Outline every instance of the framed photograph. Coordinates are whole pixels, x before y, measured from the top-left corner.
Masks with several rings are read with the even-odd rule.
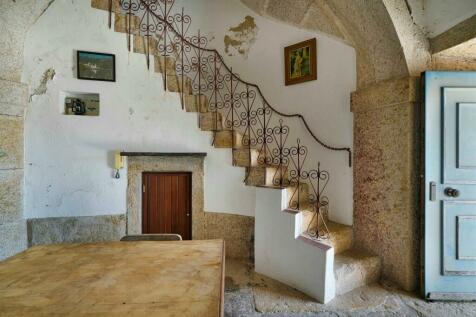
[[[77,75],[78,79],[91,80],[104,81],[108,81],[115,82],[116,78],[115,67],[115,55],[102,53],[83,51],[77,51]]]
[[[317,78],[317,63],[316,38],[305,41],[286,47],[285,48],[285,86],[290,85],[318,79]]]

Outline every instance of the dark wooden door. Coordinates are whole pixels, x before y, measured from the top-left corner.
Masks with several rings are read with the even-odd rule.
[[[191,173],[186,173],[182,172],[172,173],[143,173],[142,223],[142,233],[173,233],[180,234],[184,240],[191,240]]]

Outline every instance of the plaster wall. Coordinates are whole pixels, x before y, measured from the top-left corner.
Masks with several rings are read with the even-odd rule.
[[[476,2],[472,0],[459,0],[455,1],[439,0],[433,0],[429,1],[423,0],[408,0],[407,2],[413,19],[416,24],[421,27],[424,33],[430,38],[432,38],[446,31],[452,27],[476,14]]]
[[[107,29],[107,12],[91,9],[89,1],[56,1],[31,29],[26,40],[23,79],[31,84],[30,95],[40,85],[45,71],[52,69],[56,72],[54,78],[46,83],[46,93],[33,96],[27,111],[25,132],[26,180],[25,215],[29,218],[117,214],[126,212],[127,170],[122,171],[123,178],[117,180],[112,177],[112,151],[119,149],[129,151],[174,152],[208,152],[204,173],[205,194],[204,207],[206,211],[238,214],[252,216],[255,208],[255,188],[243,186],[244,170],[231,165],[231,151],[214,149],[210,146],[211,135],[198,130],[196,115],[184,113],[181,109],[178,94],[164,92],[160,75],[146,70],[144,55],[127,53],[125,36]],[[257,17],[258,35],[245,60],[242,55],[226,56],[226,61],[244,77],[261,85],[265,94],[278,109],[288,112],[300,112],[309,118],[312,129],[326,141],[345,146],[352,144],[352,116],[348,110],[349,94],[355,87],[355,57],[353,48],[320,34],[304,31]],[[194,28],[200,27],[211,40],[209,46],[224,51],[224,35],[230,27],[243,21],[244,17],[253,13],[237,1],[200,0],[184,3],[194,22]],[[318,36],[318,81],[284,89],[283,46]],[[352,170],[346,166],[348,160],[344,154],[330,154],[316,148],[319,158],[333,176],[329,191],[331,201],[335,201],[334,219],[348,224],[352,223]],[[75,80],[75,49],[116,53],[117,83],[110,83]],[[102,115],[90,118],[61,115],[63,91],[100,93]],[[313,144],[304,137],[302,143]]]
[[[280,190],[264,188],[258,188],[257,192],[255,224],[255,271],[291,286],[303,292],[322,303],[326,303],[334,298],[336,289],[334,274],[334,248],[324,244],[306,238],[300,235],[307,229],[303,225],[302,213],[286,210],[286,190]]]

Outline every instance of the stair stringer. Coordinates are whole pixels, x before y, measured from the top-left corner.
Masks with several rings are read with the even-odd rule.
[[[327,303],[335,297],[334,258],[334,248],[330,245],[307,238],[301,234],[305,231],[306,225],[303,221],[302,212],[286,209],[287,203],[287,191],[281,189],[261,188],[257,187],[256,192],[255,225],[255,271],[293,287],[303,292],[322,303]]]

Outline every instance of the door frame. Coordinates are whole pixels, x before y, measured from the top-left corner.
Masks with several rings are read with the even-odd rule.
[[[189,232],[190,240],[192,240],[192,226],[194,211],[193,212],[192,193],[192,184],[193,172],[185,171],[144,171],[142,173],[141,194],[142,198],[141,199],[142,203],[141,208],[141,233],[144,234],[144,226],[148,218],[145,215],[145,207],[147,204],[147,192],[146,188],[147,188],[146,184],[147,180],[146,176],[149,175],[159,174],[164,175],[170,175],[185,174],[189,175],[189,195],[190,207],[189,228]]]

